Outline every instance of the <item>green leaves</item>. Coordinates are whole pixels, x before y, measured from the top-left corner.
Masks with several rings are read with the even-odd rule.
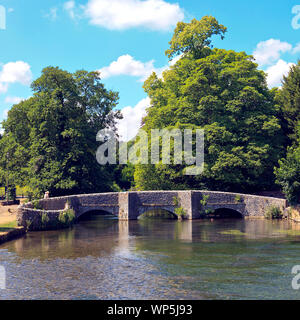
[[[215,18],[211,16],[206,16],[199,20],[194,19],[189,23],[179,22],[174,32],[173,38],[170,42],[170,49],[166,51],[166,54],[170,60],[175,56],[179,54],[186,53],[191,53],[195,58],[199,58],[203,53],[205,51],[205,47],[211,47],[211,37],[214,35],[220,35],[221,39],[224,39],[224,36],[227,30],[227,28],[219,24]]]
[[[34,97],[22,102],[11,109],[7,120],[3,125],[5,130],[1,150],[5,149],[4,145],[14,146],[10,163],[15,180],[21,185],[30,185],[35,191],[36,196],[40,196],[46,191],[50,191],[51,196],[75,193],[83,193],[112,190],[113,180],[112,171],[107,168],[100,167],[96,162],[95,153],[97,149],[96,133],[106,127],[115,128],[116,119],[121,119],[120,111],[112,111],[118,100],[118,93],[106,90],[100,80],[100,75],[96,72],[78,71],[73,74],[58,68],[48,67],[43,70],[41,77],[33,82]],[[4,161],[3,156],[0,161]]]
[[[275,92],[269,90],[266,84],[266,77],[264,73],[257,69],[257,64],[253,62],[253,57],[243,52],[236,52],[232,50],[216,49],[211,49],[211,35],[217,35],[224,36],[226,28],[220,24],[212,17],[204,17],[201,21],[193,20],[190,24],[182,23],[178,24],[170,44],[172,48],[166,52],[170,58],[177,54],[183,53],[182,57],[168,70],[163,73],[163,79],[159,79],[156,74],[152,74],[145,82],[144,88],[151,99],[151,105],[144,120],[144,128],[148,133],[152,129],[173,128],[181,126],[203,128],[205,132],[205,169],[202,175],[188,178],[183,176],[183,166],[171,166],[154,165],[149,169],[145,166],[139,166],[135,172],[135,179],[137,187],[141,189],[176,189],[207,188],[237,191],[245,190],[249,191],[262,189],[273,188],[275,178],[273,173],[274,167],[284,154],[284,136],[278,116],[278,108],[274,102]]]
[[[279,161],[279,168],[275,168],[276,179],[277,178],[276,182],[281,185],[282,189],[286,196],[288,200],[291,204],[295,204],[300,202],[300,146],[296,149],[289,148],[286,158]]]

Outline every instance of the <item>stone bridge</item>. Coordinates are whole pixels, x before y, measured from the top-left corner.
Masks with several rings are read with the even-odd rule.
[[[244,217],[263,217],[268,207],[273,206],[280,207],[283,211],[287,206],[287,201],[283,199],[268,197],[242,194],[208,191],[145,191],[141,192],[128,192],[78,195],[46,199],[40,200],[40,205],[44,210],[38,210],[34,209],[31,203],[23,205],[19,207],[18,217],[19,225],[24,225],[27,220],[33,221],[39,213],[40,216],[48,212],[51,220],[51,216],[56,217],[67,207],[74,209],[77,220],[81,216],[90,211],[96,211],[100,210],[110,213],[119,217],[119,220],[135,220],[142,214],[147,211],[155,209],[163,209],[175,214],[175,208],[180,207],[185,211],[187,219],[191,220],[201,218],[201,212],[207,210],[214,211],[218,209],[230,209],[240,213]],[[204,205],[202,199],[206,198]]]

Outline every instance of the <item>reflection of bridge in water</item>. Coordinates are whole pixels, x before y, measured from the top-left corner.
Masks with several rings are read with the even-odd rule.
[[[189,220],[197,219],[201,217],[201,212],[208,210],[213,211],[221,209],[226,209],[233,210],[239,213],[244,217],[263,217],[267,209],[271,206],[275,206],[284,210],[288,205],[285,199],[233,193],[208,191],[144,191],[142,192],[132,192],[112,193],[96,194],[78,195],[45,199],[40,202],[44,210],[64,210],[67,204],[74,209],[77,218],[90,211],[101,210],[118,216],[120,220],[135,220],[142,214],[150,210],[158,210],[156,209],[166,210],[174,214],[177,207],[181,207],[185,211],[186,215]],[[205,198],[205,203],[200,201]]]
[[[300,235],[300,225],[289,221],[267,221],[262,219],[246,220],[236,219],[225,220],[198,220],[196,221],[188,220],[181,222],[174,220],[160,220],[159,222],[155,219],[146,220],[135,221],[111,220],[95,226],[93,220],[86,223],[79,223],[74,228],[59,231],[39,232],[30,233],[27,237],[22,238],[3,244],[1,249],[7,249],[11,252],[15,252],[21,257],[28,259],[38,258],[41,260],[50,260],[58,258],[72,258],[92,256],[94,257],[107,256],[113,253],[126,254],[130,252],[133,248],[144,251],[150,248],[150,252],[156,245],[159,249],[161,243],[166,243],[170,240],[179,240],[175,242],[177,246],[182,246],[182,251],[191,250],[195,247],[183,246],[188,243],[198,243],[234,241],[252,239],[261,239],[273,237],[278,238],[284,238],[288,236],[290,231]],[[233,230],[239,230],[238,234],[229,234]]]

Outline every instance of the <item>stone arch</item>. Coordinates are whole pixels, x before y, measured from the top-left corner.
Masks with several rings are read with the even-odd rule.
[[[243,218],[248,215],[247,212],[245,204],[242,203],[238,204],[230,204],[223,203],[219,204],[210,204],[205,207],[205,209],[208,209],[213,211],[230,210]]]
[[[174,216],[174,217],[178,217],[177,216],[175,213],[175,207],[173,206],[139,206],[137,210],[137,218],[139,217],[143,214],[149,211],[156,210],[163,210],[168,212]]]
[[[214,210],[213,214],[218,215],[216,216],[220,215],[220,217],[226,218],[230,218],[243,219],[245,217],[244,214],[243,214],[235,208],[225,207],[221,207]]]
[[[76,219],[79,219],[86,215],[87,215],[92,212],[97,212],[97,211],[112,215],[118,217],[118,211],[116,208],[112,207],[82,207],[79,212],[76,216]]]

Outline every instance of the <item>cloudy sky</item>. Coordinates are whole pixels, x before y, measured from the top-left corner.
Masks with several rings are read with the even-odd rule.
[[[123,110],[124,118],[118,127],[124,137],[127,131],[128,139],[135,135],[149,101],[142,88],[143,82],[152,71],[160,73],[171,64],[164,54],[176,23],[180,21],[188,22],[193,18],[199,19],[205,15],[213,15],[229,29],[225,40],[218,40],[214,43],[216,47],[246,52],[254,55],[260,68],[268,73],[268,83],[270,87],[279,86],[282,75],[287,73],[290,66],[300,58],[300,0],[282,0],[276,1],[262,0],[205,0],[77,0],[73,1],[53,0],[0,0],[0,120],[5,119],[7,112],[12,105],[31,95],[30,82],[39,76],[42,69],[48,65],[57,66],[72,72],[81,69],[101,71],[103,81],[108,89],[117,90],[120,94],[119,108]]]

